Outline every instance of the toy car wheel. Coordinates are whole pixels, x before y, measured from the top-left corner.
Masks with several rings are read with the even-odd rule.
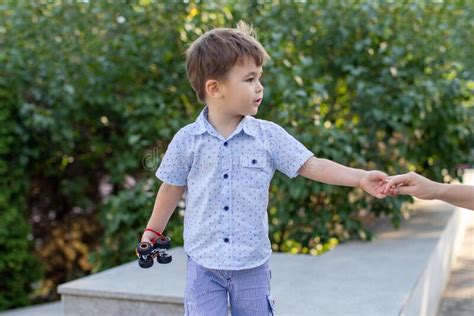
[[[169,249],[171,245],[170,240],[170,238],[165,236],[162,236],[157,239],[156,244],[157,247],[163,249]]]
[[[140,258],[138,259],[138,263],[141,268],[151,268],[149,267],[153,266],[153,258],[151,257],[149,257],[145,259]]]
[[[146,242],[140,242],[138,246],[137,247],[137,253],[144,256],[150,254],[153,249],[153,247],[150,243]]]
[[[169,254],[163,254],[165,255],[161,255],[157,257],[157,262],[161,264],[167,264],[171,262],[172,260],[172,256]]]

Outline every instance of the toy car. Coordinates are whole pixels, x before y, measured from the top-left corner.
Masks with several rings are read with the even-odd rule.
[[[158,263],[163,264],[167,264],[172,261],[172,257],[167,251],[171,245],[170,238],[165,236],[160,236],[154,244],[147,242],[140,242],[136,249],[136,253],[138,257],[138,263],[141,268],[148,268],[152,266],[154,258],[156,258]]]

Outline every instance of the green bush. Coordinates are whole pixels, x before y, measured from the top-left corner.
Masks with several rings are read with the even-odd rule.
[[[44,280],[52,293],[57,283],[135,259],[133,250],[150,214],[158,185],[154,173],[173,135],[181,127],[193,121],[202,109],[186,80],[183,51],[202,33],[214,27],[234,26],[240,18],[253,24],[272,59],[265,67],[265,97],[258,118],[275,121],[300,140],[317,155],[346,165],[368,169],[376,168],[391,173],[415,170],[437,181],[459,178],[458,164],[472,162],[469,152],[473,147],[473,44],[474,22],[473,4],[469,2],[421,3],[392,3],[325,1],[302,3],[260,4],[256,1],[207,2],[196,4],[154,1],[132,1],[125,3],[63,1],[59,3],[26,2],[2,5],[0,12],[0,78],[2,85],[2,110],[10,104],[13,115],[1,121],[9,124],[9,141],[0,143],[10,153],[14,147],[16,159],[3,155],[0,167],[7,171],[9,179],[21,180],[25,187],[20,191],[5,184],[5,195],[16,197],[7,201],[16,214],[27,214],[32,225],[37,253],[64,251],[64,243],[52,243],[50,239],[75,240],[76,244],[67,260],[76,260],[75,252],[91,257],[89,262],[52,275],[57,269],[48,268]],[[363,224],[378,216],[389,215],[397,226],[402,215],[399,207],[407,198],[376,200],[355,189],[329,186],[299,178],[291,181],[278,172],[270,187],[270,234],[274,250],[318,254],[349,238],[370,239],[371,235]],[[182,208],[181,204],[166,230],[176,245],[182,244]],[[68,231],[67,224],[86,217],[90,226],[85,234]]]
[[[28,224],[25,206],[26,176],[25,172],[26,162],[15,142],[20,140],[21,136],[18,132],[22,129],[15,125],[15,115],[11,99],[9,99],[4,81],[0,75],[0,101],[2,105],[0,111],[0,213],[0,310],[6,309],[17,306],[27,305],[31,303],[30,295],[34,285],[41,277],[41,268],[33,250],[30,233],[31,228]]]

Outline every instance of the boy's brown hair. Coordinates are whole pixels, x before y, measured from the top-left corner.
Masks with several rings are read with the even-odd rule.
[[[186,51],[186,67],[188,79],[200,102],[205,103],[205,82],[210,79],[221,80],[225,80],[228,73],[236,63],[242,63],[249,57],[254,59],[257,66],[259,67],[265,64],[270,57],[261,44],[257,41],[256,34],[252,27],[242,21],[238,21],[237,28],[216,28],[205,33],[192,43]]]

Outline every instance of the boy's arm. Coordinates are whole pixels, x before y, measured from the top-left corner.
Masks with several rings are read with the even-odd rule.
[[[368,193],[378,198],[382,198],[386,196],[383,192],[384,187],[387,176],[385,173],[378,171],[368,171],[347,167],[326,159],[317,158],[313,156],[305,162],[305,164],[299,169],[298,173],[303,176],[309,179],[329,184],[361,188]]]
[[[158,232],[163,232],[172,214],[176,208],[185,190],[186,186],[174,186],[163,182],[158,191],[155,202],[152,214],[148,222],[147,227],[152,229]],[[154,237],[153,233],[146,231],[142,237],[142,241],[146,241],[150,242]]]

